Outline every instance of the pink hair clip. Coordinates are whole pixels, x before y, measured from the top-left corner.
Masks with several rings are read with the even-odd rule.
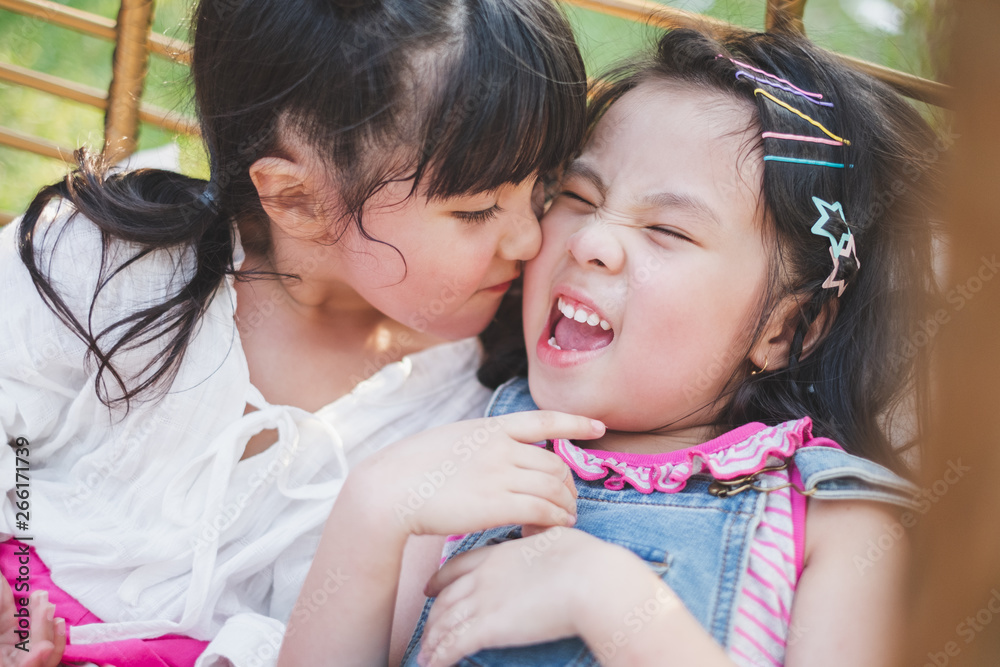
[[[820,213],[820,217],[814,224],[811,229],[814,234],[827,237],[830,241],[830,253],[833,263],[833,269],[831,273],[822,284],[822,288],[838,288],[838,298],[842,295],[847,286],[845,280],[837,279],[840,267],[840,258],[845,257],[853,257],[857,270],[861,266],[857,254],[855,237],[847,225],[842,206],[839,201],[832,204],[814,196],[812,200]],[[826,229],[826,225],[830,220],[841,221],[847,230],[838,240],[835,235]]]

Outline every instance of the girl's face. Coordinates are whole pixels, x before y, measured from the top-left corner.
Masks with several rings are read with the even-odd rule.
[[[536,255],[542,241],[538,223],[543,195],[541,184],[533,180],[502,186],[495,191],[431,201],[418,192],[409,197],[411,182],[392,182],[365,205],[363,222],[366,232],[383,244],[364,238],[353,224],[332,249],[337,255],[336,279],[348,285],[370,305],[402,324],[449,340],[479,334],[493,318],[503,296],[521,272],[522,263]]]
[[[531,393],[539,406],[600,419],[612,430],[647,432],[670,424],[672,430],[709,424],[712,410],[706,407],[719,396],[736,365],[745,360],[767,274],[768,245],[762,234],[758,204],[763,162],[755,151],[750,107],[721,93],[675,84],[651,81],[628,93],[608,110],[581,156],[569,167],[559,194],[542,221],[542,250],[525,270],[524,321]]]

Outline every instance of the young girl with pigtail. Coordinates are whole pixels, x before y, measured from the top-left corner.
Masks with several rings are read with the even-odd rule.
[[[664,35],[654,57],[615,72],[592,100],[590,140],[567,169],[543,222],[543,247],[524,272],[523,323],[527,376],[506,381],[495,394],[488,413],[501,421],[525,410],[559,410],[599,419],[607,430],[583,443],[559,438],[540,443],[573,469],[576,501],[572,528],[507,525],[451,539],[446,562],[425,587],[428,599],[403,662],[406,666],[487,665],[891,665],[902,616],[902,583],[907,551],[903,537],[870,568],[857,563],[915,497],[888,421],[895,407],[911,405],[920,370],[899,354],[933,287],[930,210],[938,170],[922,156],[934,135],[918,113],[898,95],[795,36],[736,32],[717,39],[681,29]],[[433,521],[420,507],[406,524],[388,519],[395,496],[378,483],[396,453],[391,447],[356,472],[327,526],[327,537],[350,528],[351,507],[384,533],[365,544],[392,545],[393,535]],[[395,579],[390,560],[365,551],[368,577],[357,589]],[[329,541],[321,546],[316,563],[341,563],[347,556]],[[345,613],[332,633],[361,632]],[[423,470],[440,469],[447,462],[409,460]],[[457,493],[465,482],[456,476],[439,493]],[[337,664],[370,664],[343,655]]]
[[[42,190],[22,219],[0,231],[0,519],[0,664],[47,667],[66,661],[136,667],[149,665],[257,667],[274,663],[321,530],[349,470],[386,444],[433,426],[481,415],[491,393],[475,379],[482,352],[476,337],[491,321],[505,292],[539,248],[540,176],[560,166],[580,144],[585,126],[586,76],[569,25],[551,0],[202,0],[195,9],[192,71],[196,104],[212,170],[209,182],[162,170],[116,171],[87,158],[62,182]],[[502,504],[472,517],[467,531],[502,522],[543,522],[555,503],[569,504],[548,486],[530,492],[530,508]],[[542,415],[511,422],[521,440],[590,433],[591,420],[566,416],[555,431]],[[551,454],[529,464],[531,474],[560,483],[565,467]],[[522,444],[503,432],[494,434],[499,450],[521,452]],[[354,544],[367,540],[362,532],[341,537]]]

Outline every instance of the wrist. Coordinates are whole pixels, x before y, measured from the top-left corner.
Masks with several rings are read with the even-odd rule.
[[[610,543],[603,543],[604,550],[602,575],[584,587],[578,587],[574,605],[583,612],[575,616],[578,633],[596,655],[621,652],[634,636],[658,617],[683,604],[677,596],[643,560],[627,549]]]
[[[365,541],[375,543],[384,548],[397,547],[401,551],[410,533],[406,523],[400,520],[393,508],[397,503],[392,494],[393,482],[385,477],[380,477],[377,469],[373,467],[359,466],[350,472],[335,502],[328,524],[341,517],[340,523],[347,519],[354,525],[362,527]]]

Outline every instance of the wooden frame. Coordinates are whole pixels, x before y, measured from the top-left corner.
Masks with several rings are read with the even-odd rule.
[[[195,120],[141,102],[150,53],[183,65],[190,65],[190,45],[178,40],[150,32],[155,0],[122,0],[116,21],[46,0],[0,0],[0,9],[14,12],[98,38],[114,41],[116,45],[112,68],[112,82],[107,92],[60,78],[0,62],[0,81],[28,87],[106,111],[104,152],[114,161],[124,159],[135,150],[140,123],[145,122],[182,134],[198,135],[198,126]],[[561,0],[567,4],[637,22],[646,22],[662,28],[694,27],[711,31],[725,30],[733,26],[726,22],[660,4],[651,0]],[[936,82],[854,58],[838,55],[850,65],[887,83],[908,97],[940,106],[947,106],[949,88]],[[0,128],[0,144],[72,163],[72,151],[39,138]],[[806,0],[767,0],[765,26],[769,31],[781,22],[790,29],[804,34],[803,14]],[[13,215],[0,212],[0,226],[10,221]]]

